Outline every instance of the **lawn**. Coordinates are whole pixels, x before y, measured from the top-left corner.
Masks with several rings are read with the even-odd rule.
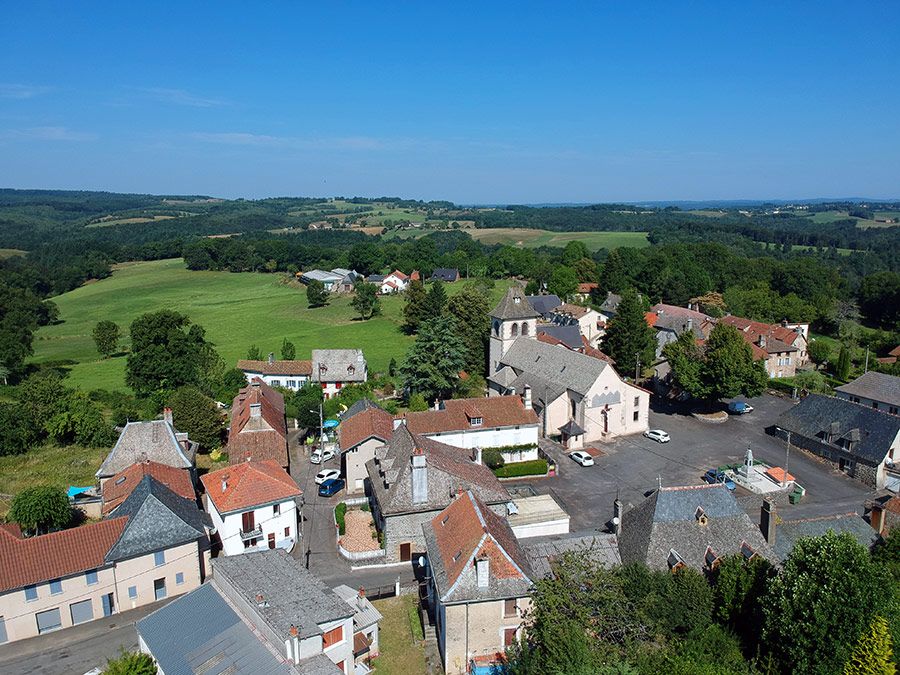
[[[531,248],[543,246],[563,247],[571,241],[581,241],[592,251],[602,248],[635,247],[644,247],[649,245],[646,232],[599,232],[595,231],[561,232],[523,228],[483,228],[466,230],[472,237],[486,244],[502,243]]]
[[[413,628],[411,624],[411,615],[415,611],[416,595],[403,595],[397,597],[374,601],[373,604],[384,617],[379,626],[380,656],[373,661],[373,666],[379,675],[409,675],[426,672],[426,663],[423,642],[419,635],[413,635]],[[419,624],[416,630],[422,631]]]
[[[110,278],[88,284],[53,299],[59,308],[61,323],[39,329],[34,344],[34,362],[72,361],[69,383],[85,389],[124,389],[125,355],[103,360],[97,353],[91,335],[96,322],[105,319],[116,321],[125,335],[131,321],[142,313],[169,308],[183,313],[206,329],[208,336],[228,364],[244,358],[250,345],[256,344],[263,353],[278,351],[284,337],[295,343],[298,358],[308,358],[312,348],[362,348],[372,372],[386,370],[392,357],[401,362],[412,338],[400,332],[402,297],[382,297],[383,315],[367,321],[358,321],[348,296],[332,296],[330,304],[325,308],[308,309],[305,288],[281,274],[271,274],[188,271],[180,258],[167,260],[124,264],[118,267]],[[509,283],[501,282],[494,286],[492,302],[499,300]],[[447,285],[449,294],[459,290],[463,283]]]

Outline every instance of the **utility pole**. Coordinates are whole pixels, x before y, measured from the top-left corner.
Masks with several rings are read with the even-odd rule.
[[[636,356],[635,379],[635,384],[639,380],[640,374],[640,353],[638,350],[635,354]]]
[[[787,478],[789,465],[789,459],[791,443],[791,431],[787,430],[787,439],[786,454],[784,472],[782,482],[782,488],[786,487]]]
[[[868,369],[869,352],[869,348],[868,346],[866,347],[865,364],[864,373],[867,373]]]

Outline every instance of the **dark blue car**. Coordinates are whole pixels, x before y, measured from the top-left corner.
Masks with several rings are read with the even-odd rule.
[[[704,480],[708,483],[712,484],[721,483],[725,484],[728,490],[735,490],[735,483],[722,472],[715,469],[709,469],[704,475]]]
[[[327,480],[320,485],[318,491],[319,496],[330,497],[341,491],[345,486],[345,481],[339,478],[337,479],[331,479]]]

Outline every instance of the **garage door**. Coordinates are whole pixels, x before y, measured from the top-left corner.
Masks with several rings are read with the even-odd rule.
[[[58,608],[53,609],[38,613],[35,615],[39,633],[45,633],[60,628],[61,626],[60,612]]]
[[[70,605],[71,616],[73,625],[89,621],[93,619],[93,615],[92,600],[88,599],[80,602],[74,603]]]

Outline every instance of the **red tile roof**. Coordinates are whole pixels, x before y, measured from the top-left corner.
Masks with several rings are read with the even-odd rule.
[[[584,294],[589,293],[593,290],[599,287],[599,283],[578,283],[578,293],[582,293]]]
[[[303,493],[293,480],[278,463],[271,461],[249,461],[212,472],[201,477],[208,498],[220,514],[243,511],[265,504],[287,501]]]
[[[413,434],[428,434],[505,426],[538,424],[538,418],[533,409],[526,409],[521,398],[516,395],[481,398],[455,399],[442,402],[443,409],[406,413],[406,425]],[[471,426],[472,417],[482,417],[482,423],[476,427]]]
[[[758,346],[758,350],[768,358],[768,354],[781,352],[794,351],[798,349],[792,345],[800,334],[793,329],[777,324],[768,324],[734,316],[727,316],[719,319],[719,322],[733,326],[738,330],[746,341],[753,346]],[[766,337],[767,345],[763,347],[760,343],[762,337]],[[757,348],[753,352],[757,354]]]
[[[413,270],[410,276],[410,281],[419,281],[420,279],[420,274],[419,270]]]
[[[181,497],[194,501],[196,497],[193,483],[189,473],[185,470],[154,462],[150,460],[133,464],[112,477],[104,484],[102,494],[103,501],[102,514],[106,516],[127,498],[145,475],[149,475]]]
[[[283,396],[259,378],[253,378],[252,384],[240,390],[234,400],[227,449],[230,464],[242,463],[248,459],[257,460],[272,460],[284,467],[288,466],[287,437]],[[254,418],[252,412],[258,404],[260,414]]]
[[[384,442],[389,440],[393,432],[393,415],[377,407],[372,407],[356,414],[344,421],[339,427],[340,447],[345,452],[371,438],[377,438]]]
[[[394,270],[389,276],[393,276],[401,280],[407,280],[408,276],[401,271],[399,270]]]
[[[120,537],[128,519],[120,517],[53,533],[27,538],[18,538],[5,527],[0,538],[0,592],[6,591],[59,578],[105,566],[105,556]]]
[[[242,371],[267,375],[284,375],[311,376],[312,370],[312,364],[311,360],[277,360],[270,362],[266,360],[239,360],[237,363],[237,368]]]

